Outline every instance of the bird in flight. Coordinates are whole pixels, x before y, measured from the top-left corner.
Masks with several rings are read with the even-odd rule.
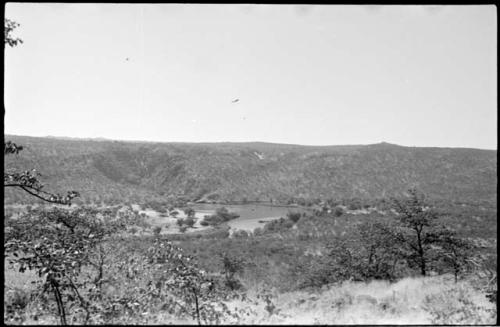
[[[129,58],[127,56],[126,61],[129,61]]]
[[[236,99],[232,100],[232,104],[233,103],[239,102],[239,99]]]

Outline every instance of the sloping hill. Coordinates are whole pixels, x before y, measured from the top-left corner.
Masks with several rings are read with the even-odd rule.
[[[80,190],[83,200],[110,199],[135,201],[148,197],[165,197],[169,195],[185,195],[191,199],[240,200],[244,198],[251,200],[287,199],[292,197],[315,198],[377,198],[400,194],[410,187],[415,186],[434,198],[465,201],[496,201],[497,186],[497,151],[459,148],[425,148],[405,147],[384,143],[369,145],[335,146],[308,146],[262,143],[172,143],[134,142],[27,137],[6,135],[6,139],[22,145],[26,148],[17,156],[5,157],[6,168],[17,167],[24,169],[36,168],[42,173],[48,189],[62,192],[69,189]],[[24,199],[22,193],[7,191],[5,198],[6,203]]]

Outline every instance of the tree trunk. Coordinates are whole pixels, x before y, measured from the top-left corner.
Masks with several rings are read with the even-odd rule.
[[[60,316],[61,325],[67,325],[66,319],[64,306],[60,292],[55,281],[53,280],[52,279],[51,283],[56,299],[58,310],[59,318]]]
[[[193,287],[193,292],[195,300],[196,316],[198,325],[201,325],[200,317],[199,306],[198,297],[195,289]]]
[[[422,244],[421,235],[421,229],[417,228],[415,228],[416,232],[417,232],[418,252],[420,259],[420,264],[421,272],[422,276],[426,276],[426,265],[425,261],[424,252]]]

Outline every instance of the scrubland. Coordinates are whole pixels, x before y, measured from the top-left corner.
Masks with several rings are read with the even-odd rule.
[[[440,205],[436,222],[459,227],[453,235],[434,226],[425,236],[443,235],[454,240],[467,240],[468,247],[449,247],[450,243],[436,243],[426,248],[427,275],[422,277],[418,264],[404,243],[397,243],[382,227],[397,229],[398,216],[386,208],[364,207],[358,210],[350,210],[345,206],[300,213],[290,211],[286,217],[269,222],[252,232],[238,231],[230,234],[225,219],[200,231],[172,234],[155,231],[163,222],[158,215],[149,220],[147,206],[118,206],[92,209],[26,208],[14,215],[11,208],[6,218],[6,245],[4,322],[11,324],[61,324],[61,316],[48,280],[58,272],[73,271],[69,276],[80,292],[75,293],[61,280],[59,286],[67,323],[112,324],[359,324],[496,324],[496,207],[460,205]],[[43,248],[52,254],[53,275],[47,275],[49,261],[35,261],[29,251],[40,251],[42,237],[54,247]],[[64,254],[69,245],[59,241],[60,237],[75,240],[87,254],[83,257]],[[185,219],[186,213],[171,206],[162,215],[171,220]],[[75,233],[83,232],[77,238],[69,232],[62,221],[75,223]],[[441,259],[450,254],[449,249],[460,250],[454,261]],[[23,231],[29,225],[32,231],[29,236],[13,231]],[[170,217],[169,211],[181,211],[177,218]],[[59,236],[51,239],[48,230],[57,231]],[[21,265],[23,259],[30,258],[30,267]],[[17,244],[17,251],[11,250],[9,241]],[[99,231],[103,233],[100,237],[90,235]],[[227,211],[217,210],[225,215],[232,216]]]

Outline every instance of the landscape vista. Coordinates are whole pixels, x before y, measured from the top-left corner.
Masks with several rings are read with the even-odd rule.
[[[497,172],[496,14],[494,6],[342,6],[138,4],[39,4],[9,3],[6,7],[5,30],[4,217],[4,323],[9,324],[308,324],[415,324],[494,325],[497,320]]]

